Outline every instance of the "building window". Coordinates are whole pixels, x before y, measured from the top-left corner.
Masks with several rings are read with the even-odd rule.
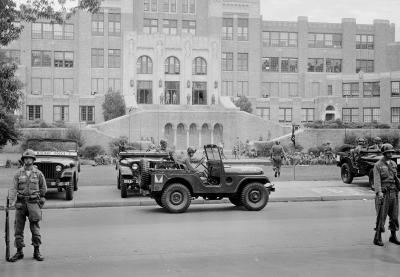
[[[207,103],[207,83],[205,82],[193,82],[192,91],[192,104],[195,105],[206,105]]]
[[[51,56],[51,51],[46,51],[32,50],[31,55],[32,63],[32,67],[51,67],[51,60],[52,54]]]
[[[256,115],[264,119],[269,120],[270,120],[270,108],[268,107],[256,107]]]
[[[180,102],[180,89],[179,82],[175,81],[166,81],[165,84],[165,93],[164,97],[165,101],[165,104],[169,104],[178,105]]]
[[[222,55],[222,71],[233,71],[233,53],[231,52],[223,52]]]
[[[165,74],[179,74],[180,72],[180,64],[179,60],[175,57],[171,56],[172,57],[168,57],[165,61]]]
[[[176,13],[176,0],[158,0],[159,2],[159,6],[158,8],[159,12]]]
[[[237,36],[237,40],[240,41],[247,41],[248,39],[248,29],[249,21],[248,19],[240,18],[238,20]]]
[[[163,33],[169,35],[176,35],[177,33],[177,20],[163,20]]]
[[[121,34],[121,14],[119,13],[109,13],[108,16],[108,30],[109,36],[120,36]]]
[[[340,73],[342,68],[342,60],[340,59],[326,59],[326,72],[333,73]]]
[[[54,67],[59,67],[72,68],[74,63],[74,54],[73,52],[55,51],[54,54]]]
[[[68,122],[69,120],[69,106],[64,105],[62,106],[53,106],[53,118],[54,122],[60,122],[58,121]]]
[[[153,64],[151,58],[147,56],[142,56],[138,58],[137,63],[137,73],[140,74],[152,74],[153,72]]]
[[[380,109],[378,108],[364,108],[363,111],[363,122],[369,123],[372,122],[380,122]]]
[[[238,81],[237,84],[238,88],[237,86],[237,94],[236,96],[238,97],[243,96],[247,96],[249,95],[248,86],[248,81]]]
[[[80,106],[80,122],[93,123],[94,123],[95,113],[95,107],[93,106]]]
[[[206,75],[207,73],[207,63],[205,59],[201,57],[197,57],[193,60],[193,64],[192,69],[194,75]]]
[[[248,71],[248,53],[238,53],[238,61],[237,70],[240,71]]]
[[[233,89],[233,81],[222,81],[222,89],[221,87],[222,95],[225,96],[234,96]]]
[[[182,0],[182,13],[186,13],[195,14],[195,10],[196,6],[195,4],[196,0]]]
[[[144,11],[151,12],[157,12],[157,0],[144,0]]]
[[[380,82],[364,82],[363,85],[363,96],[366,97],[379,97],[380,95]]]
[[[74,25],[72,24],[66,24],[62,25],[58,24],[54,24],[54,39],[57,40],[73,40],[74,38]]]
[[[279,108],[279,122],[286,123],[291,123],[292,121],[292,108]]]
[[[343,83],[343,97],[359,97],[359,83]]]
[[[391,95],[394,97],[399,97],[400,95],[400,81],[392,81],[391,84]]]
[[[358,72],[363,71],[364,73],[373,72],[374,72],[374,60],[356,60],[356,73],[360,73]]]
[[[94,68],[103,68],[104,66],[104,49],[96,48],[92,48],[91,51],[91,67]]]
[[[49,78],[32,78],[32,82],[31,93],[33,95],[50,95],[51,93],[52,88],[51,85],[51,79]]]
[[[268,97],[279,97],[279,82],[263,82],[263,86],[262,90],[264,91],[264,95],[265,95]]]
[[[144,21],[144,25],[143,32],[147,34],[151,34],[159,32],[158,31],[158,20],[156,19],[146,19],[145,17]]]
[[[96,36],[100,36],[104,35],[104,13],[94,13],[96,14],[92,14],[92,35]]]
[[[279,72],[279,58],[277,57],[264,57],[266,58],[262,58],[262,71],[267,72]]]
[[[140,104],[152,104],[152,81],[138,81],[137,84],[137,103]]]
[[[298,97],[298,83],[292,82],[282,82],[281,85],[281,96],[284,97]]]
[[[42,23],[32,23],[32,39],[41,39],[42,37]]]
[[[32,23],[32,39],[53,39],[53,24],[49,23]]]
[[[296,58],[281,58],[281,72],[285,72],[296,73],[298,72],[298,59]]]
[[[332,96],[333,94],[333,86],[332,85],[328,85],[327,92],[328,96]]]
[[[308,61],[308,72],[323,72],[324,66],[324,59],[318,58],[309,58]]]
[[[222,35],[222,39],[225,40],[233,40],[233,18],[223,18]]]
[[[109,49],[108,52],[108,68],[120,68],[121,60],[121,56],[120,49]]]
[[[91,81],[91,95],[99,94],[103,94],[104,92],[104,79],[100,78],[92,78]]]
[[[297,47],[297,41],[298,41],[297,37],[297,33],[289,32],[275,32],[263,31],[262,34],[262,42],[264,47]]]
[[[301,122],[313,122],[314,120],[314,108],[302,108],[302,118]]]
[[[400,107],[392,107],[391,110],[391,122],[394,123],[400,123]]]
[[[356,34],[356,49],[374,49],[374,35],[358,34],[357,36]]]
[[[35,120],[39,120],[42,119],[42,106],[40,105],[27,105],[27,120],[31,121]]]
[[[196,35],[196,21],[190,20],[183,20],[182,23],[182,33],[186,33],[194,35]]]
[[[334,34],[314,33],[309,33],[308,36],[308,46],[311,48],[341,48],[342,46],[342,35],[340,34]]]
[[[108,81],[108,91],[117,92],[121,92],[121,82],[119,78],[109,78]]]
[[[72,78],[55,78],[54,81],[54,95],[69,95],[73,94],[73,86],[74,86]]]
[[[359,108],[343,108],[342,111],[342,118],[343,122],[358,122],[359,120]]]
[[[7,63],[15,63],[19,65],[20,63],[20,50],[9,50],[3,49],[5,50],[0,50],[0,60]]]

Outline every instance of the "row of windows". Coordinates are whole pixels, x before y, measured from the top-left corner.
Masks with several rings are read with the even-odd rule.
[[[94,68],[104,68],[104,49],[98,48],[92,48],[91,51],[91,67]],[[121,66],[121,50],[119,49],[108,49],[108,68],[120,68]]]
[[[153,74],[153,63],[151,58],[147,56],[140,56],[137,61],[137,74]],[[165,74],[180,74],[180,63],[179,59],[173,56],[170,56],[165,60],[164,65],[164,70]],[[205,59],[201,57],[196,57],[192,63],[192,71],[193,75],[207,75],[207,63]]]
[[[177,35],[178,31],[178,20],[174,20],[166,19],[162,21],[162,33],[169,35]],[[158,19],[145,18],[143,24],[143,32],[147,34],[153,34],[159,32]],[[194,35],[196,35],[196,21],[192,20],[182,20],[182,25],[181,32],[182,34],[186,33]]]
[[[32,50],[31,55],[31,63],[32,67],[51,67],[52,65],[52,51],[40,50]],[[74,52],[70,51],[54,51],[54,67],[57,67],[72,68],[74,64]]]
[[[53,121],[56,122],[62,121],[67,123],[69,120],[69,105],[53,105]],[[94,123],[95,119],[95,106],[79,106],[80,116],[80,122]],[[40,105],[27,105],[26,108],[27,108],[26,119],[31,121],[34,120],[43,120],[43,107]]]
[[[234,66],[233,59],[233,52],[222,52],[221,63],[222,72],[223,71],[233,71]],[[248,71],[248,53],[237,53],[237,70],[240,71]]]
[[[121,14],[119,13],[108,13],[108,35],[111,36],[120,36],[121,34]],[[96,13],[92,15],[91,25],[92,35],[97,36],[103,36],[104,34],[104,13]]]
[[[247,41],[249,38],[248,30],[249,20],[246,18],[238,18],[237,21],[236,35],[236,39],[239,41]],[[233,32],[234,26],[234,19],[232,18],[223,18],[222,27],[222,39],[225,40],[233,40],[234,38],[233,34],[235,33]]]
[[[67,24],[59,25],[61,24],[46,23],[38,22],[36,23],[32,23],[32,39],[43,39],[66,40],[73,40],[74,38],[74,25],[72,24]]]
[[[177,0],[144,0],[144,11],[149,12],[155,12],[176,13],[177,11]],[[182,13],[189,14],[195,14],[196,10],[196,0],[182,0]]]

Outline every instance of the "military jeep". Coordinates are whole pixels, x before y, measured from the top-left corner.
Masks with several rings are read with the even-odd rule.
[[[373,168],[376,162],[378,162],[384,155],[378,150],[361,150],[359,155],[355,155],[351,148],[347,146],[340,150],[343,151],[338,152],[336,156],[336,160],[337,166],[341,168],[341,178],[344,183],[351,184],[354,178],[355,177],[359,177],[368,176],[369,180],[369,185],[372,190],[374,189],[374,183]],[[400,177],[400,151],[396,150],[393,154],[392,159],[397,165],[398,176]]]
[[[176,166],[167,167],[165,163],[155,164],[154,168],[150,169],[151,183],[149,187],[150,197],[154,198],[157,204],[172,213],[181,213],[186,211],[190,205],[192,198],[196,198],[201,197],[207,200],[219,200],[225,198],[229,198],[230,202],[237,206],[242,206],[251,211],[257,211],[262,209],[268,204],[270,191],[275,191],[275,189],[261,168],[249,166],[234,166],[224,165],[221,155],[220,148],[216,145],[204,145],[204,151],[205,155],[195,167],[195,170],[190,170],[184,165],[175,160]]]
[[[65,191],[65,200],[72,200],[74,192],[78,190],[78,178],[80,170],[80,166],[78,154],[78,144],[76,140],[62,139],[27,139],[27,148],[34,150],[36,157],[34,164],[45,176],[47,187],[51,189],[56,189],[60,192]]]

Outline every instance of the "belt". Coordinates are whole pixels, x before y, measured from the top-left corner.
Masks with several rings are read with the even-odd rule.
[[[39,200],[40,198],[39,196],[35,194],[36,195],[24,195],[18,194],[17,196],[17,200],[22,201],[27,201],[25,202]]]

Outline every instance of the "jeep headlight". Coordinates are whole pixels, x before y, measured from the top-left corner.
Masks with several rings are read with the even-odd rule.
[[[57,172],[63,171],[62,170],[62,166],[61,165],[57,165],[55,169],[56,171]]]
[[[134,165],[133,163],[131,168],[133,169],[131,170],[138,170],[139,167],[138,166],[135,162]]]

